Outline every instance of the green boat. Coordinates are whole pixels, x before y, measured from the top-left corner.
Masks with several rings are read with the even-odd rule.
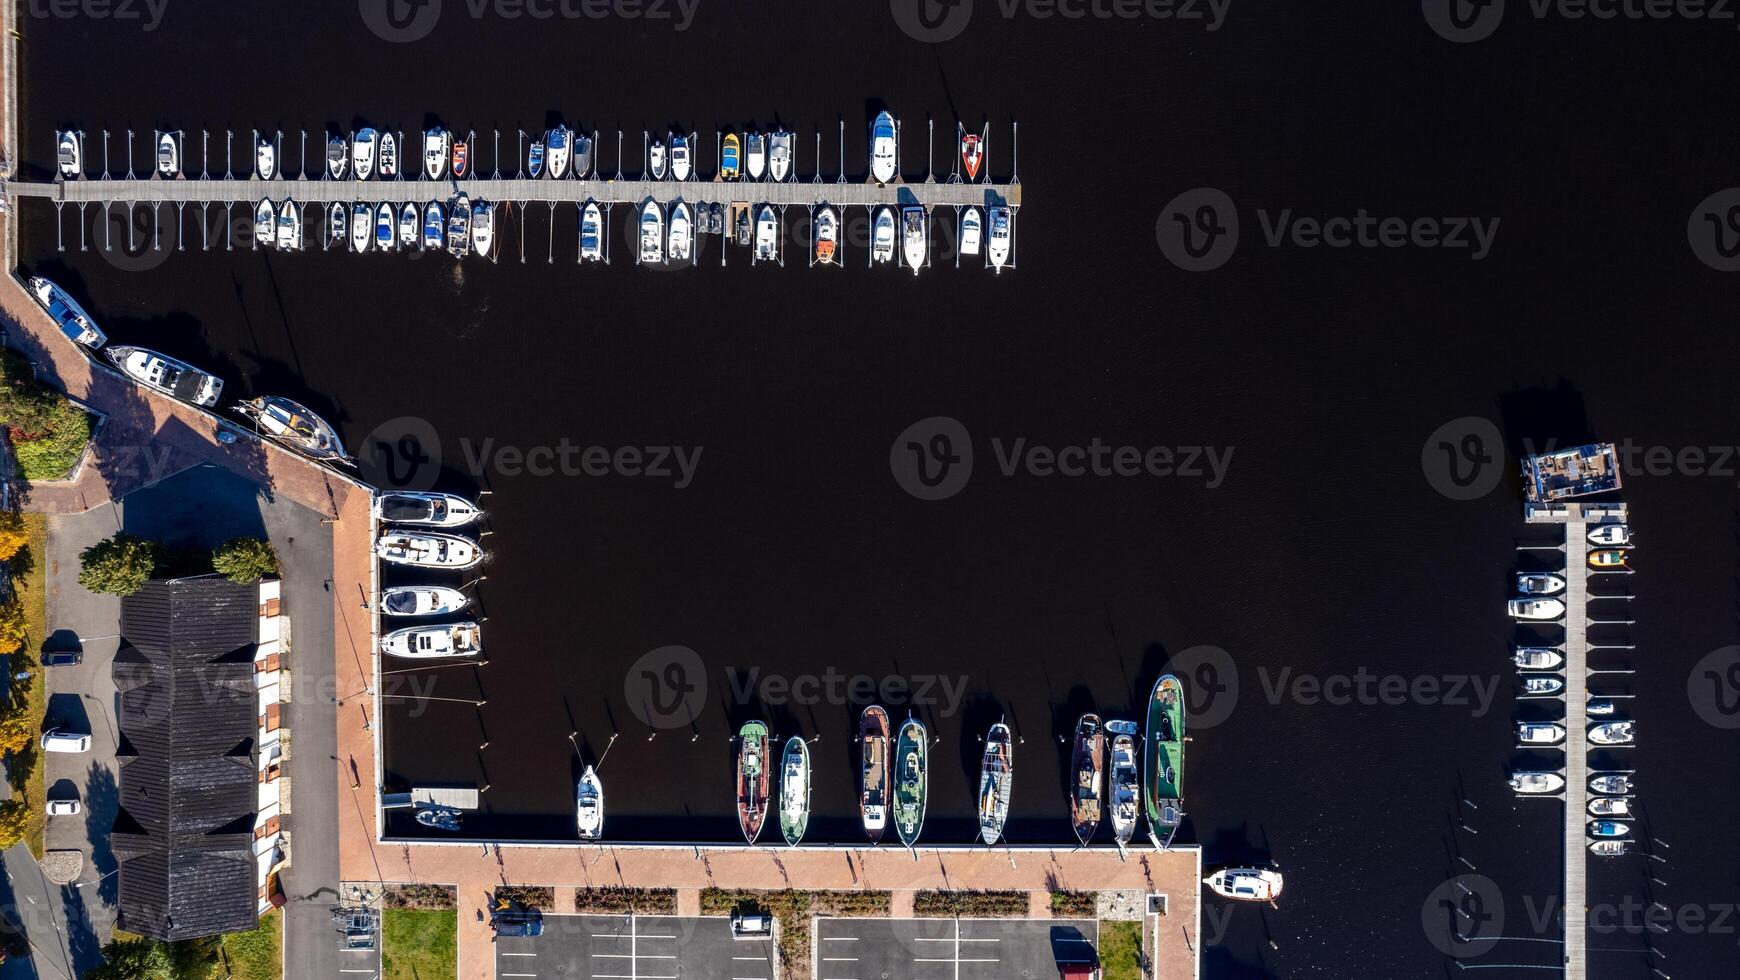
[[[801,737],[792,736],[785,744],[782,756],[781,776],[780,813],[781,830],[788,846],[797,846],[806,832],[810,806],[810,761],[806,742]]]
[[[922,723],[910,717],[900,728],[896,746],[895,803],[895,823],[902,843],[911,848],[921,832],[925,814],[928,776],[927,733]]]
[[[1181,804],[1183,779],[1185,723],[1182,684],[1175,675],[1165,674],[1157,681],[1148,705],[1144,765],[1145,806],[1151,834],[1158,848],[1169,844],[1183,818]]]

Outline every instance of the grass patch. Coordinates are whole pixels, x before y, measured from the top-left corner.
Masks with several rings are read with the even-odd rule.
[[[382,980],[457,980],[457,915],[455,911],[388,909],[382,913]]]
[[[1099,928],[1099,956],[1102,968],[1102,980],[1143,980],[1142,934],[1144,923],[1140,921],[1102,921]]]
[[[16,351],[0,349],[0,424],[5,426],[17,465],[18,474],[27,482],[57,480],[67,476],[82,456],[91,434],[91,416],[54,389],[36,379],[28,361]]]
[[[921,917],[1025,918],[1030,910],[1028,895],[1022,891],[961,891],[919,890],[914,895],[914,916]]]
[[[281,910],[274,910],[260,919],[258,927],[251,932],[226,934],[221,938],[222,960],[228,965],[228,976],[233,980],[282,980],[282,957],[281,950],[283,919]]]
[[[1050,906],[1053,917],[1062,918],[1093,918],[1097,916],[1097,907],[1098,893],[1089,891],[1052,891],[1050,895]]]
[[[778,921],[781,976],[790,980],[808,977],[810,969],[810,940],[809,919],[814,916],[847,917],[885,917],[890,914],[891,894],[886,891],[748,891],[708,888],[701,892],[701,915],[727,915],[735,912],[773,915]]]
[[[582,888],[576,890],[576,907],[578,912],[592,914],[646,914],[673,915],[678,908],[675,889],[642,889],[611,887],[599,888]]]
[[[33,675],[28,680],[12,681],[12,697],[23,699],[23,708],[34,730],[41,730],[46,713],[47,697],[42,668],[36,656],[48,635],[46,604],[46,569],[48,518],[44,514],[24,513],[22,517],[28,542],[9,562],[12,585],[23,608],[26,626],[26,644],[20,652],[4,659],[11,674],[28,671]],[[45,799],[45,771],[39,760],[40,746],[34,741],[8,760],[8,782],[30,803],[24,839],[38,861],[43,857],[46,816],[42,803]]]

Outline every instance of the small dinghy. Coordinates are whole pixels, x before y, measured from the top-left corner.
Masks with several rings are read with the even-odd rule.
[[[534,140],[529,148],[528,169],[531,177],[535,179],[541,176],[544,167],[545,147],[542,140]]]
[[[413,627],[396,630],[384,635],[381,640],[381,650],[387,655],[410,659],[430,659],[460,657],[474,657],[481,653],[481,628],[477,623],[469,621],[445,625]]]
[[[414,815],[418,824],[431,829],[447,831],[458,831],[461,827],[460,811],[451,807],[436,805],[430,805],[416,809]]]
[[[1634,723],[1630,721],[1615,721],[1596,725],[1589,728],[1588,733],[1589,742],[1599,745],[1628,745],[1635,742]]]
[[[1629,801],[1627,797],[1598,797],[1588,801],[1588,811],[1590,815],[1599,817],[1620,816],[1630,816]]]
[[[424,251],[435,251],[441,249],[443,242],[443,235],[446,219],[440,203],[432,200],[425,205],[423,210],[422,247]]]
[[[352,206],[350,236],[353,250],[358,253],[363,253],[368,251],[373,238],[374,211],[366,202],[359,201]]]
[[[383,132],[380,136],[378,154],[378,174],[384,179],[395,177],[398,173],[398,152],[396,138],[392,132]]]
[[[1587,540],[1593,544],[1609,546],[1628,546],[1632,543],[1628,525],[1622,523],[1597,525],[1593,527],[1587,533]]]
[[[886,110],[879,113],[872,124],[870,146],[872,179],[879,184],[886,184],[895,179],[897,171],[897,128],[893,115]]]
[[[476,254],[487,259],[492,257],[494,222],[493,224],[494,206],[486,201],[479,200],[472,205],[471,224],[472,247]]]
[[[679,181],[687,181],[692,173],[692,164],[687,136],[673,134],[670,139],[670,167],[673,178]]]
[[[1559,793],[1566,784],[1564,777],[1556,772],[1541,772],[1519,771],[1511,775],[1509,783],[1514,792],[1526,795],[1545,795]]]
[[[916,276],[926,262],[928,250],[928,232],[927,215],[923,206],[913,205],[902,209],[902,249],[904,260]]]
[[[958,127],[960,131],[960,152],[963,168],[968,182],[976,181],[982,160],[982,141],[979,135],[966,133],[963,127]]]
[[[739,734],[739,749],[736,768],[736,808],[741,830],[747,843],[753,845],[760,834],[767,810],[770,781],[769,762],[768,729],[764,722],[752,721],[741,726]]]
[[[975,256],[980,254],[982,246],[982,214],[977,206],[968,206],[962,214],[960,228],[960,252],[964,255]]]
[[[474,502],[455,494],[432,491],[388,491],[380,494],[374,508],[375,516],[384,522],[431,527],[453,528],[467,525],[479,519],[484,513]]]
[[[872,260],[878,264],[886,264],[892,260],[895,248],[895,231],[896,221],[892,207],[883,204],[877,211],[873,226],[872,249]]]
[[[693,227],[689,206],[679,199],[673,205],[669,222],[668,251],[670,260],[677,262],[686,262],[692,257]]]
[[[593,766],[588,766],[578,781],[576,796],[576,817],[578,834],[582,839],[596,840],[601,838],[604,820],[604,796],[602,786]]]
[[[985,739],[985,746],[982,758],[978,794],[978,821],[981,840],[988,846],[994,846],[1002,836],[1008,814],[1012,792],[1013,762],[1011,733],[1007,725],[1000,721],[990,727]]]
[[[1235,901],[1260,902],[1273,902],[1283,890],[1284,878],[1280,872],[1270,869],[1246,868],[1230,868],[1216,871],[1204,879],[1204,883],[1218,896]]]
[[[765,141],[762,133],[752,131],[747,134],[746,145],[746,160],[748,176],[753,180],[761,180],[765,172],[766,166],[766,154]]]
[[[654,265],[663,263],[663,211],[656,200],[650,198],[642,206],[640,224],[640,261],[642,265]]]
[[[1517,647],[1511,659],[1522,670],[1555,670],[1564,664],[1563,654],[1554,647]]]
[[[390,203],[381,202],[376,209],[375,232],[376,246],[383,253],[391,252],[396,245],[394,209]]]
[[[163,354],[144,348],[129,346],[111,346],[102,351],[113,364],[125,374],[146,387],[190,404],[207,408],[216,406],[224,383],[213,375]]]
[[[348,228],[347,214],[344,205],[340,202],[333,202],[328,211],[328,245],[343,242]]]
[[[563,125],[559,125],[546,133],[545,164],[551,178],[561,179],[567,176],[572,148],[570,131]]]
[[[299,250],[302,246],[302,223],[300,210],[294,202],[288,199],[280,206],[277,223],[277,247],[282,250],[291,251]]]
[[[602,213],[597,204],[589,201],[583,208],[579,231],[579,258],[583,261],[602,261]]]
[[[838,252],[838,221],[836,212],[831,206],[823,205],[816,213],[814,220],[814,229],[815,249],[814,260],[816,264],[825,265],[836,264]]]
[[[1631,825],[1625,821],[1597,820],[1588,823],[1588,832],[1592,837],[1609,839],[1625,837],[1631,830]]]
[[[262,198],[258,203],[255,211],[253,229],[255,241],[258,246],[269,247],[275,245],[276,208],[270,199]]]
[[[373,176],[376,158],[378,137],[374,129],[366,127],[356,133],[352,146],[352,170],[357,180],[366,180]]]
[[[441,126],[424,131],[424,174],[432,179],[440,179],[445,175],[450,151],[450,136]]]
[[[1589,788],[1591,792],[1602,794],[1617,795],[1623,795],[1631,792],[1632,786],[1629,774],[1619,773],[1593,775],[1589,781]]]
[[[66,180],[82,176],[83,171],[82,148],[82,134],[77,131],[67,130],[59,133],[57,140],[57,165],[60,176]]]
[[[398,226],[399,244],[403,249],[409,250],[416,247],[418,243],[418,214],[416,206],[410,203],[406,203],[399,209]]]
[[[443,586],[394,586],[382,591],[380,608],[383,615],[407,617],[446,615],[461,611],[469,605],[469,597],[459,589]]]
[[[650,167],[654,180],[664,180],[667,171],[666,150],[662,140],[654,139],[650,148]]]
[[[1620,840],[1594,840],[1589,843],[1588,848],[1593,855],[1601,857],[1618,857],[1629,853],[1629,842]]]
[[[382,531],[375,551],[381,559],[389,563],[429,568],[464,569],[474,567],[483,560],[483,552],[473,540],[454,535],[412,530],[390,529]]]
[[[763,204],[759,211],[755,228],[755,256],[758,261],[776,261],[778,257],[778,223],[771,205]]]
[[[461,192],[454,200],[449,209],[447,233],[447,248],[450,254],[457,258],[462,258],[469,249],[470,241],[471,206],[468,196]]]
[[[807,829],[810,806],[810,763],[807,743],[801,737],[793,736],[785,744],[782,755],[780,793],[780,818],[782,834],[788,846],[796,847],[801,841]]]
[[[1081,715],[1076,724],[1071,769],[1073,776],[1070,798],[1071,822],[1078,840],[1084,847],[1089,844],[1101,820],[1103,795],[1104,735],[1100,717],[1096,714],[1089,713]]]
[[[175,134],[167,132],[160,132],[158,136],[157,163],[157,174],[164,178],[173,178],[178,175],[179,167],[179,150]]]
[[[793,151],[793,136],[789,131],[779,130],[769,136],[769,156],[768,165],[772,181],[783,182],[790,176]]]
[[[993,207],[990,211],[991,226],[988,250],[988,256],[995,272],[1000,273],[1009,258],[1011,242],[1011,213],[1007,207]]]
[[[276,174],[276,153],[274,143],[263,136],[256,136],[256,174],[261,179],[268,180],[273,179]]]
[[[325,420],[297,402],[280,396],[260,396],[232,406],[233,410],[251,420],[261,433],[305,456],[315,460],[354,465],[354,460],[345,450],[335,429]]]
[[[326,155],[326,163],[328,176],[333,179],[341,179],[346,174],[349,153],[347,141],[343,135],[334,134],[328,136]]]
[[[62,334],[70,340],[93,350],[101,349],[107,341],[106,336],[77,302],[63,288],[43,277],[37,276],[29,278],[28,285],[31,293],[58,325]]]
[[[1556,694],[1563,690],[1565,685],[1561,678],[1548,676],[1525,677],[1523,684],[1523,693],[1536,696]]]
[[[1117,842],[1123,846],[1130,841],[1138,819],[1140,803],[1140,770],[1136,752],[1136,737],[1139,731],[1135,723],[1127,720],[1108,720],[1105,725],[1106,732],[1112,735],[1110,754],[1109,802],[1110,820]]]

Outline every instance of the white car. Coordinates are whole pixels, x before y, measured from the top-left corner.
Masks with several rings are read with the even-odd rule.
[[[47,807],[48,816],[77,815],[82,811],[81,803],[75,799],[48,800]]]
[[[63,732],[58,729],[51,729],[42,736],[41,745],[45,752],[66,753],[83,753],[89,751],[91,746],[91,735],[85,734]]]

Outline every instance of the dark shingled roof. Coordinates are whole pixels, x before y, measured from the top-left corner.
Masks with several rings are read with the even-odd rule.
[[[111,673],[121,694],[120,801],[111,841],[119,863],[121,928],[159,940],[178,940],[252,929],[257,925],[257,885],[252,833],[257,802],[255,744],[257,710],[253,663],[256,643],[258,590],[215,577],[152,582],[122,601],[121,644]]]

